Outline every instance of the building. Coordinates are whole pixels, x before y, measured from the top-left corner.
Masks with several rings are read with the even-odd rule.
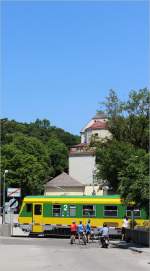
[[[81,131],[81,143],[71,147],[69,155],[69,175],[64,172],[58,176],[53,179],[48,181],[48,182],[45,186],[45,195],[102,195],[108,192],[100,186],[98,181],[96,178],[96,157],[95,148],[90,146],[91,140],[98,141],[98,140],[103,141],[109,139],[113,136],[111,134],[108,130],[107,123],[107,118],[105,114],[101,112],[96,114],[86,125]],[[107,187],[105,184],[105,188]]]
[[[111,139],[112,136],[108,129],[107,122],[107,115],[102,112],[98,112],[86,125],[80,132],[81,136],[81,143],[72,147],[70,150],[69,157],[69,175],[85,185],[85,194],[93,194],[95,193],[100,195],[104,193],[103,192],[101,188],[100,190],[98,183],[96,179],[96,159],[95,148],[89,146],[92,141],[102,141],[106,140]]]
[[[67,173],[64,172],[62,173],[56,177],[49,181],[47,183],[45,186],[45,190],[44,194],[48,196],[49,195],[83,195],[85,190],[85,185],[84,185],[67,174]]]
[[[91,140],[106,140],[111,138],[112,136],[110,132],[108,131],[107,120],[106,114],[98,112],[86,125],[84,128],[83,127],[80,133],[81,135],[81,143],[84,144],[90,144]]]
[[[95,157],[96,159],[95,153],[95,149],[90,148],[87,144],[82,143],[75,146],[74,146],[70,149],[69,158],[69,175],[76,179],[80,182],[85,185],[89,185],[93,184],[93,170],[95,166]]]

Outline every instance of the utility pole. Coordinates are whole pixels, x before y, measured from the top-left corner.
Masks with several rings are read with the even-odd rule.
[[[4,174],[3,177],[4,175],[3,184],[3,224],[5,224],[5,178],[7,177],[5,177],[8,172],[8,170],[4,170]]]

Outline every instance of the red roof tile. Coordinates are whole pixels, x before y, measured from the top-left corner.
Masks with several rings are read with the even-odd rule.
[[[107,123],[106,122],[96,121],[96,122],[91,125],[91,126],[87,128],[87,130],[90,129],[96,130],[97,129],[107,129]]]

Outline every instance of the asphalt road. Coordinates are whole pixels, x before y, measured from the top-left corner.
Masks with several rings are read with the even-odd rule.
[[[74,245],[70,245],[68,239],[56,239],[22,238],[8,238],[0,237],[0,270],[5,271],[71,271],[101,271],[99,270],[106,271],[129,271],[143,271],[150,270],[150,260],[149,256],[150,254],[133,252],[127,249],[122,249],[113,247],[113,245],[110,245],[109,249],[103,249],[99,246],[98,242],[91,243],[85,246],[77,243]]]

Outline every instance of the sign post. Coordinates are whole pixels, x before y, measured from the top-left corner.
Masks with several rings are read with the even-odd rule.
[[[16,198],[13,198],[9,200],[8,204],[10,217],[9,220],[10,218],[10,222],[9,222],[11,226],[11,235],[13,235],[13,231],[14,217],[14,209],[18,206],[18,202]]]
[[[1,223],[5,224],[5,183],[6,175],[8,172],[8,170],[4,170],[4,174],[3,185],[3,222]]]
[[[19,200],[15,199],[21,197],[21,189],[19,188],[8,188],[7,191],[7,197],[10,197],[11,198],[8,203],[8,206],[10,214],[10,219],[11,231],[11,235],[13,235],[13,231],[14,219],[14,211],[16,207],[17,209],[18,205],[18,201]]]

